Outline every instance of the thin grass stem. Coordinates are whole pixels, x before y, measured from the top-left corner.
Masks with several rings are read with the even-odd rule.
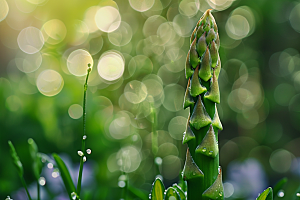
[[[32,199],[28,190],[27,187],[26,183],[23,176],[20,177],[21,179],[22,184],[26,191],[27,195],[29,199],[29,200],[33,200]]]
[[[92,65],[88,64],[88,67],[86,79],[84,86],[83,106],[83,130],[82,145],[82,149],[81,147],[82,152],[85,152],[85,145],[86,127],[86,99],[88,84],[87,85],[88,81],[89,75],[91,71],[91,66]],[[77,195],[80,196],[81,188],[82,177],[83,169],[83,165],[84,161],[83,160],[84,156],[81,156],[80,162],[80,166],[78,179],[77,188]]]

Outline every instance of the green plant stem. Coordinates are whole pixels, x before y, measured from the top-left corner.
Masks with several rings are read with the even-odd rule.
[[[37,182],[37,196],[38,200],[40,200],[40,185],[38,180]]]
[[[87,135],[86,134],[86,99],[88,84],[87,84],[89,76],[91,70],[90,66],[87,71],[86,82],[85,80],[84,89],[83,106],[83,136]],[[80,162],[80,166],[78,179],[77,190],[77,195],[80,196],[81,188],[82,177],[83,169],[83,157],[85,156],[81,156]],[[85,138],[84,140],[82,136],[82,149],[81,147],[82,152],[85,152]]]
[[[27,186],[23,176],[21,178],[20,176],[22,184],[26,191],[27,195],[29,199],[29,200],[33,200],[32,199],[27,188]]]

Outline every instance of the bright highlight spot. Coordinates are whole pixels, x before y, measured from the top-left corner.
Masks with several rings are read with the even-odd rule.
[[[154,4],[155,0],[129,0],[130,6],[135,10],[140,12],[144,12],[150,9]]]
[[[74,104],[70,106],[68,110],[68,112],[69,116],[73,119],[79,119],[83,114],[83,109],[81,105],[77,104]]]
[[[95,16],[95,21],[98,28],[99,29],[104,32],[112,32],[114,31],[120,26],[121,22],[121,17],[119,11],[115,8],[110,6],[106,6],[98,9]]]
[[[108,81],[113,81],[119,78],[123,75],[125,66],[124,60],[120,53],[116,51],[109,51],[102,54],[102,55],[99,60],[97,68],[98,70],[99,75],[104,79]]]
[[[53,45],[57,44],[63,41],[66,36],[67,32],[67,30],[65,24],[61,21],[57,19],[53,19],[48,21],[43,25],[42,30],[42,32],[46,42]]]
[[[91,55],[86,51],[82,49],[77,49],[70,54],[67,60],[67,66],[70,73],[76,76],[83,76],[87,74],[88,64],[90,64],[92,68],[93,64],[93,60]]]
[[[44,177],[40,177],[39,179],[39,183],[42,187],[43,186],[46,184],[46,179]]]
[[[7,3],[6,0],[0,0],[0,22],[4,20],[6,17],[9,11],[9,8]]]
[[[39,75],[36,82],[37,87],[40,92],[41,93],[46,96],[53,96],[57,94],[62,90],[64,83],[62,76],[57,72],[53,70],[47,69],[49,70],[45,70],[39,74]]]
[[[19,47],[22,51],[28,54],[32,54],[36,53],[41,50],[44,44],[44,38],[40,30],[34,27],[26,27],[28,28],[24,28],[19,34],[17,40]]]
[[[146,99],[148,92],[147,93],[147,88],[144,83],[141,82],[136,80],[134,80],[130,82],[125,86],[124,92],[126,99],[130,102],[134,104],[136,104],[140,103]]]

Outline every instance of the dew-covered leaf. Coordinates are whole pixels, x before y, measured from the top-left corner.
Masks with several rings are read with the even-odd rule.
[[[181,200],[179,193],[177,192],[175,188],[171,187],[169,187],[166,192],[164,200]]]
[[[150,199],[153,200],[163,200],[164,198],[164,193],[165,189],[164,185],[161,180],[160,178],[156,178],[156,179],[153,184],[153,187],[152,187]]]
[[[273,191],[271,187],[268,188],[261,193],[256,200],[273,200]]]

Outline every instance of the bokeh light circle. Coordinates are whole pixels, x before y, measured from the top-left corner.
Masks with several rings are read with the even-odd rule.
[[[15,58],[15,62],[18,69],[23,72],[26,73],[30,73],[35,71],[41,66],[42,62],[42,55],[39,53],[41,52],[38,52],[34,54],[25,54],[24,56],[24,53],[19,56]]]
[[[120,25],[121,23],[121,17],[119,12],[116,8],[109,6],[103,6],[105,7],[100,7],[97,11],[95,15],[95,21],[98,28],[99,29],[104,32],[108,32],[107,33],[115,31]]]
[[[68,112],[69,116],[73,119],[79,119],[83,114],[83,109],[81,105],[77,104],[74,104],[70,106],[68,110]]]
[[[284,173],[288,171],[290,169],[292,162],[294,156],[288,151],[283,149],[279,149],[275,151],[271,154],[269,161],[271,166],[273,170],[280,173]]]
[[[179,5],[179,12],[184,15],[190,18],[191,17],[195,16],[197,14],[200,7],[200,3],[199,0],[182,0]]]
[[[110,123],[109,128],[109,133],[112,138],[117,139],[123,139],[127,137],[131,134],[131,121],[130,117],[127,112],[121,111],[117,113],[114,120]]]
[[[121,171],[128,173],[135,171],[140,165],[142,158],[141,160],[141,156],[139,152],[135,146],[129,146],[121,148],[117,154],[117,159],[118,159],[117,163],[119,164]]]
[[[298,3],[292,10],[290,14],[289,19],[291,25],[294,30],[300,33],[300,4]]]
[[[68,56],[67,62],[67,66],[70,73],[76,76],[83,76],[87,74],[88,65],[89,63],[92,68],[93,64],[93,59],[91,55],[86,50],[80,49],[78,49],[74,51]]]
[[[7,0],[0,0],[0,22],[4,20],[6,17],[9,11],[9,7],[6,1]]]
[[[42,32],[46,42],[49,44],[54,45],[58,44],[64,40],[66,36],[67,32],[67,29],[64,23],[60,20],[56,19],[53,19],[48,21],[43,25],[42,30]]]
[[[130,6],[135,10],[140,12],[144,12],[148,10],[154,5],[155,1],[156,0],[129,0]]]
[[[118,79],[123,75],[125,67],[125,65],[123,57],[120,55],[121,53],[114,51],[108,51],[101,55],[100,59],[99,60],[97,68],[98,70],[99,75],[104,79],[108,81],[113,81]]]
[[[120,25],[115,31],[108,33],[108,37],[110,42],[115,45],[118,46],[123,46],[129,43],[132,37],[132,30],[130,26],[130,25],[125,22],[122,21]],[[114,23],[118,23],[120,22],[116,22]]]
[[[28,54],[32,54],[36,53],[41,50],[44,44],[44,38],[40,30],[34,27],[26,27],[28,28],[24,28],[19,34],[17,40],[19,47],[22,51]]]
[[[165,98],[163,104],[164,107],[168,110],[172,112],[175,112],[180,110],[184,108],[182,108],[183,103],[183,99],[184,91],[185,91],[183,87],[177,84],[169,84],[171,85],[167,85],[164,89]]]
[[[182,140],[183,136],[184,131],[185,133],[186,128],[187,118],[181,116],[177,116],[170,120],[168,127],[168,130],[172,138],[176,139],[177,140]]]
[[[53,96],[57,94],[62,90],[64,83],[62,76],[57,72],[53,70],[47,69],[49,70],[44,70],[44,71],[40,73],[37,79],[36,84],[39,91],[41,93],[46,96]]]
[[[148,92],[147,93],[147,88],[145,84],[139,81],[135,80],[132,81],[128,83],[127,84],[124,89],[124,94],[127,100],[132,103],[135,104],[137,104],[145,100],[147,96]]]
[[[226,23],[225,28],[226,32],[228,35],[230,37],[236,40],[239,40],[247,36],[250,30],[249,22],[247,20],[244,16],[238,15],[234,15],[230,17],[229,17]]]

